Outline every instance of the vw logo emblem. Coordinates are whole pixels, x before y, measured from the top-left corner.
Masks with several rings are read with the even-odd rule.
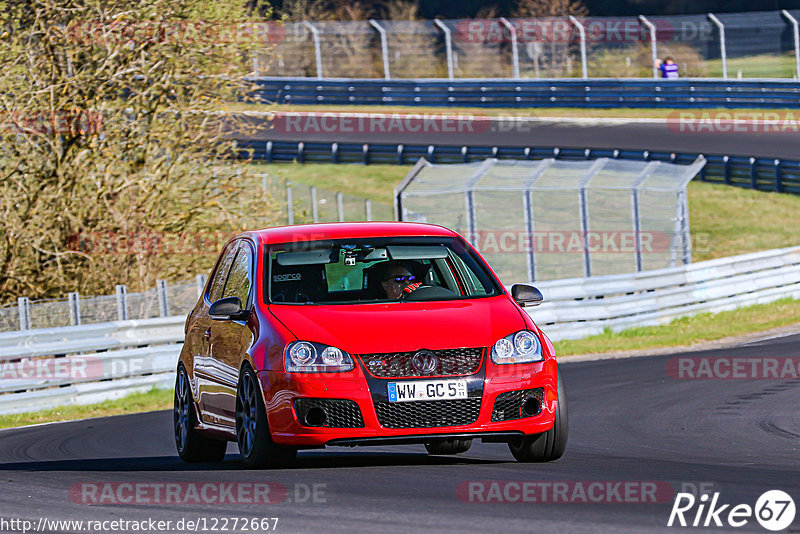
[[[432,373],[438,367],[438,360],[434,354],[430,351],[425,350],[421,350],[414,355],[411,362],[414,368],[421,373],[426,374]]]

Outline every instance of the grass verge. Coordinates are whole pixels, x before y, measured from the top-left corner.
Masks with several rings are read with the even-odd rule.
[[[558,356],[640,350],[670,347],[688,346],[704,342],[720,340],[729,337],[767,330],[800,322],[800,300],[786,298],[771,303],[755,305],[717,313],[704,313],[688,317],[677,318],[668,324],[659,326],[630,328],[619,332],[606,331],[602,334],[577,340],[564,340],[553,344]]]
[[[36,412],[6,415],[0,415],[0,429],[52,422],[118,415],[167,409],[172,407],[173,397],[173,390],[154,389],[144,393],[135,393],[120,399],[89,405],[72,405]]]

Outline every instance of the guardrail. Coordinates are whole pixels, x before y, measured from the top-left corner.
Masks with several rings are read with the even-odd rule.
[[[618,331],[637,326],[647,326],[667,323],[673,319],[702,312],[718,312],[743,306],[770,302],[782,298],[800,298],[800,247],[790,247],[706,261],[678,267],[621,275],[614,275],[540,282],[536,284],[545,297],[545,302],[538,307],[526,310],[552,340],[574,339],[602,333],[607,328]]]
[[[601,333],[607,328],[617,331],[636,326],[663,324],[675,318],[702,312],[717,312],[752,304],[770,302],[784,297],[800,298],[800,247],[790,247],[695,263],[687,266],[628,274],[541,282],[537,283],[545,298],[543,305],[526,310],[552,340],[573,339]],[[183,334],[184,316],[36,330],[0,334],[0,413],[14,413],[44,409],[66,404],[92,403],[155,387],[171,388]]]
[[[790,80],[665,79],[562,79],[506,80],[465,79],[455,80],[427,79],[384,80],[380,79],[332,79],[256,77],[249,79],[259,87],[251,95],[261,102],[286,104],[379,105],[528,108],[541,107],[568,107],[601,108],[632,107],[705,108],[714,107],[737,108],[800,108],[800,83]]]
[[[183,328],[185,316],[175,316],[166,318],[109,322],[100,324],[0,333],[0,413],[16,413],[41,410],[69,404],[87,404],[121,397],[134,392],[146,391],[154,387],[167,388],[172,386],[176,364],[184,337]]]
[[[708,162],[699,175],[699,180],[765,191],[800,194],[800,161],[772,158],[616,149],[537,147],[471,146],[335,143],[319,143],[240,140],[238,146],[244,156],[269,162],[390,164],[411,165],[422,157],[433,163],[459,163],[483,160],[487,158],[510,159],[538,159],[549,158],[575,160],[599,158],[630,159],[690,164],[702,155]]]

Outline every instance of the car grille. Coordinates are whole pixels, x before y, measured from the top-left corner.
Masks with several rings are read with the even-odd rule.
[[[365,426],[360,408],[356,402],[350,400],[340,399],[295,399],[294,405],[298,418],[302,425],[307,426],[316,426],[338,428],[362,428]],[[319,425],[310,425],[305,421],[306,415],[311,408],[320,408],[325,411],[326,417],[324,423]]]
[[[382,401],[375,404],[377,416],[381,426],[388,428],[425,428],[466,425],[474,423],[478,418],[481,405],[481,398],[475,397],[466,399],[425,401],[414,401],[394,403]]]
[[[436,356],[438,362],[436,368],[428,373],[423,373],[413,366],[412,360],[417,352],[388,353],[380,354],[366,354],[360,355],[361,360],[372,375],[379,378],[391,378],[433,376],[460,376],[474,374],[480,369],[483,353],[483,348],[460,348],[430,351]]]
[[[535,416],[541,412],[544,394],[543,388],[521,390],[506,392],[498,395],[494,405],[491,420],[493,422],[512,420]],[[536,414],[528,415],[523,412],[523,405],[526,399],[531,396],[537,398],[541,404]]]

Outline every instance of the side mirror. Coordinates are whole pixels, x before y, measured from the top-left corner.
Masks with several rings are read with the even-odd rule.
[[[538,306],[543,300],[542,293],[535,287],[523,284],[516,284],[511,287],[512,298],[521,306]]]
[[[211,304],[209,308],[209,316],[214,320],[246,320],[249,315],[249,310],[243,310],[241,301],[238,296],[233,296],[220,299]]]

